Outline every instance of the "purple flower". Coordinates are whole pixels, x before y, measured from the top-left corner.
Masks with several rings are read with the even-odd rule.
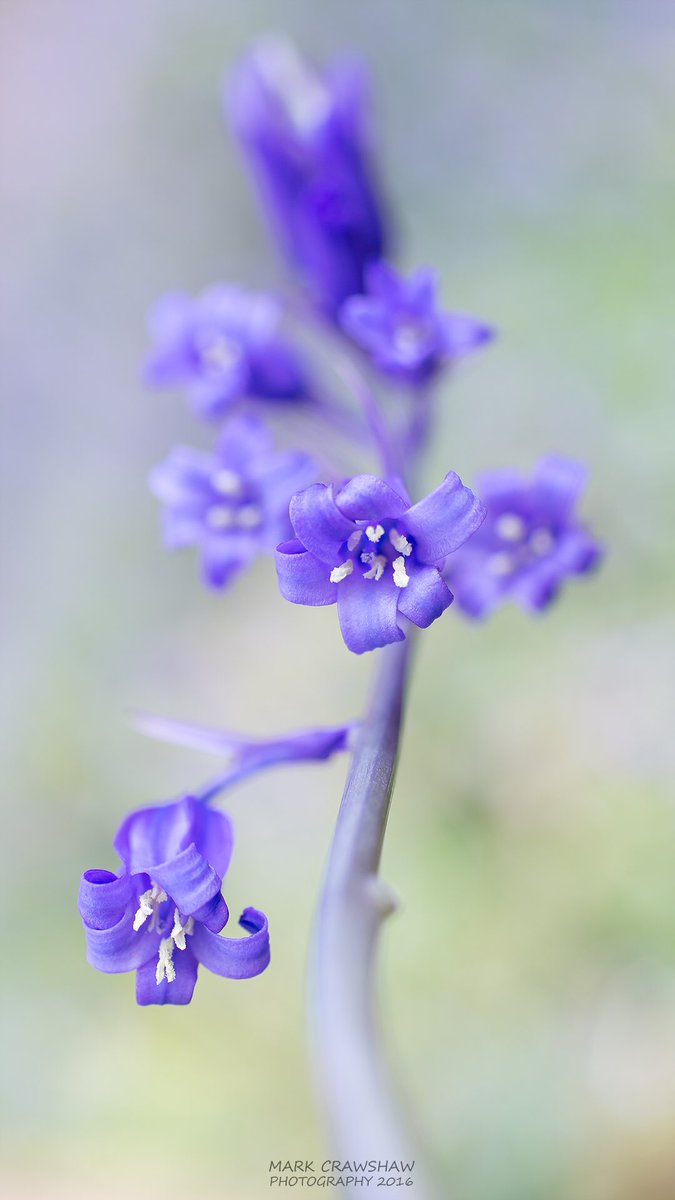
[[[575,507],[586,482],[586,471],[579,463],[551,455],[539,461],[529,481],[510,469],[484,474],[479,483],[479,489],[487,507],[487,519],[475,535],[447,561],[445,573],[455,591],[460,607],[471,617],[484,617],[509,598],[533,613],[546,608],[555,597],[566,577],[590,571],[599,561],[603,550],[575,516]]]
[[[220,888],[232,854],[232,832],[229,818],[189,796],[174,803],[137,810],[124,820],[113,843],[124,867],[120,875],[101,869],[87,870],[81,878],[78,905],[85,929],[88,962],[105,974],[136,970],[136,994],[138,1004],[187,1004],[191,1000],[200,963],[213,972],[226,978],[248,978],[263,972],[270,960],[268,925],[265,914],[248,907],[238,922],[251,936],[242,939],[219,936],[230,916]]]
[[[171,293],[162,298],[151,313],[150,328],[155,345],[146,365],[146,378],[154,387],[187,386],[189,399],[195,410],[205,418],[218,418],[240,400],[250,397],[276,401],[294,401],[308,397],[308,385],[303,367],[294,348],[279,332],[281,308],[272,297],[233,286],[217,285],[195,297],[182,293]]]
[[[164,541],[171,549],[193,544],[200,548],[204,581],[212,587],[223,587],[259,553],[272,553],[278,541],[290,532],[288,506],[291,495],[315,476],[315,469],[311,459],[301,451],[275,452],[267,426],[257,417],[242,414],[231,419],[223,428],[214,454],[187,447],[178,447],[150,475],[150,488],[164,504]]]
[[[479,527],[484,515],[483,505],[452,471],[434,492],[413,506],[399,481],[395,486],[371,475],[356,475],[335,493],[333,487],[314,484],[292,498],[289,511],[296,538],[277,547],[276,561],[281,593],[291,602],[310,605],[337,604],[341,630],[347,647],[358,654],[404,638],[398,619],[406,618],[424,629],[448,607],[453,598],[437,567]]]
[[[407,279],[400,275],[386,262],[370,264],[365,274],[365,294],[351,296],[340,309],[339,319],[346,333],[371,356],[376,366],[386,373],[415,382],[426,380],[435,374],[446,361],[455,359],[493,339],[494,329],[469,315],[444,312],[440,307],[437,295],[437,279],[434,272],[424,269],[417,270]]]
[[[332,314],[344,298],[362,288],[364,264],[383,255],[386,237],[385,222],[370,163],[364,127],[365,81],[362,70],[353,63],[338,63],[321,75],[305,62],[291,43],[281,38],[269,38],[257,44],[236,71],[229,95],[230,115],[269,220],[287,258],[304,279],[317,303]]]

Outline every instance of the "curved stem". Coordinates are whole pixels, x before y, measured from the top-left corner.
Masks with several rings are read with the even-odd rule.
[[[369,709],[358,734],[329,857],[316,924],[310,973],[310,1029],[316,1080],[337,1153],[343,1160],[411,1161],[415,1157],[396,1111],[380,1050],[373,989],[374,956],[380,924],[395,907],[395,899],[377,876],[395,772],[412,647],[410,638],[382,649]],[[416,1167],[415,1196],[422,1197],[421,1180]]]

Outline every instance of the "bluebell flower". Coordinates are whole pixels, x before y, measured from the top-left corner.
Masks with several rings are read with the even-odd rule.
[[[263,912],[247,907],[238,922],[250,936],[243,938],[221,937],[230,914],[220,888],[232,854],[233,839],[229,818],[188,795],[175,803],[136,810],[124,820],[113,843],[123,865],[121,873],[98,869],[86,871],[81,878],[78,905],[85,929],[88,962],[103,973],[136,972],[136,995],[138,1004],[188,1004],[192,997],[200,964],[222,977],[241,979],[261,974],[270,961],[268,922]]]
[[[352,62],[336,63],[322,75],[305,62],[291,43],[281,38],[269,38],[257,44],[237,68],[229,92],[229,112],[267,216],[285,255],[308,287],[316,303],[332,314],[345,297],[362,289],[364,265],[386,252],[387,226],[370,159],[365,130],[366,91],[363,70]]]
[[[602,554],[602,548],[576,516],[576,506],[586,482],[586,470],[581,464],[562,457],[550,456],[540,460],[529,480],[511,469],[485,473],[478,481],[478,488],[487,508],[487,519],[468,542],[448,559],[445,572],[462,610],[473,618],[485,617],[506,600],[513,600],[529,612],[542,611],[552,602],[567,577],[586,573],[596,566]]]
[[[163,527],[165,543],[170,549],[196,544],[201,554],[203,576],[206,583],[215,588],[224,587],[260,553],[273,553],[278,541],[290,532],[288,506],[291,495],[311,480],[316,473],[312,460],[300,451],[274,451],[270,433],[264,422],[251,414],[241,414],[232,418],[222,429],[215,451],[211,453],[187,447],[177,447],[150,475],[150,488],[165,506]]]
[[[220,418],[238,401],[249,398],[277,401],[296,401],[309,397],[309,386],[304,367],[295,348],[280,332],[281,306],[268,294],[251,292],[237,286],[217,285],[195,297],[182,293],[169,293],[158,302],[150,316],[150,330],[154,345],[146,364],[146,380],[155,387],[185,386],[191,406],[205,418]]]
[[[333,487],[315,483],[291,499],[290,516],[296,538],[281,544],[275,554],[281,594],[293,603],[310,605],[337,604],[341,632],[348,648],[357,654],[403,639],[402,617],[424,629],[450,605],[453,596],[440,574],[439,565],[477,529],[484,517],[483,505],[452,471],[435,491],[413,506],[401,482],[391,484],[372,475],[357,475],[336,491]]]
[[[408,278],[403,277],[384,261],[369,265],[365,273],[365,292],[346,299],[340,311],[339,320],[348,336],[366,351],[380,370],[408,381],[417,382],[428,380],[445,364],[489,342],[495,335],[493,329],[484,322],[464,314],[444,312],[437,297],[438,285],[436,274],[431,270],[419,269]]]

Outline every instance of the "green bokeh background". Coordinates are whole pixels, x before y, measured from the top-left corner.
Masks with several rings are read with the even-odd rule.
[[[284,771],[245,783],[228,801],[239,839],[226,894],[233,912],[252,902],[272,916],[274,963],[261,979],[237,986],[203,974],[190,1010],[136,1009],[131,977],[105,978],[87,967],[74,897],[83,867],[113,865],[110,836],[128,808],[172,796],[210,776],[215,764],[201,755],[144,741],[126,723],[133,707],[256,732],[340,720],[360,710],[373,664],[344,651],[333,612],[298,609],[280,602],[269,563],[258,564],[226,597],[202,592],[190,557],[163,554],[145,475],[175,441],[203,437],[177,399],[143,393],[138,381],[147,306],[163,289],[233,278],[264,287],[275,268],[217,107],[217,81],[257,33],[284,29],[317,56],[356,49],[373,67],[382,160],[399,218],[402,262],[438,266],[449,305],[493,319],[503,333],[497,347],[465,364],[443,396],[443,422],[426,475],[431,486],[450,465],[469,479],[482,467],[513,463],[525,467],[552,448],[587,459],[593,471],[585,509],[610,549],[596,579],[572,585],[545,621],[506,611],[478,630],[449,612],[422,640],[383,869],[404,903],[384,934],[381,961],[383,1023],[411,1118],[457,1200],[670,1200],[675,1192],[675,810],[673,806],[673,237],[675,226],[675,9],[665,0],[548,3],[543,0],[328,0],[184,0],[5,0],[0,10],[3,173],[3,487],[3,781],[3,1192],[14,1200],[255,1199],[267,1193],[270,1158],[326,1157],[303,1059],[303,987],[308,930],[344,775],[344,762]]]

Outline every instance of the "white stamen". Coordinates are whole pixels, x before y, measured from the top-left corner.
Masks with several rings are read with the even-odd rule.
[[[337,584],[347,577],[353,572],[354,566],[353,560],[350,559],[332,569],[330,575],[330,581]]]
[[[495,531],[499,537],[505,540],[512,541],[518,541],[522,539],[526,531],[526,526],[524,520],[519,515],[511,513],[504,513],[495,521]]]
[[[253,529],[260,525],[262,518],[262,514],[260,508],[255,505],[249,504],[241,507],[236,513],[236,521],[239,526],[245,529]]]
[[[407,557],[412,553],[412,546],[407,537],[399,533],[396,528],[392,528],[389,533],[389,539],[394,548],[398,553]]]
[[[505,552],[500,552],[490,556],[487,563],[487,567],[491,574],[500,577],[508,575],[513,571],[514,565],[511,555]]]
[[[171,934],[171,938],[179,950],[185,950],[186,946],[185,935],[192,935],[194,928],[194,918],[190,915],[183,924],[178,909],[174,909],[174,924]]]
[[[211,485],[218,493],[224,496],[235,496],[241,493],[242,489],[242,481],[240,476],[234,471],[228,468],[224,467],[218,469],[211,478]]]
[[[387,564],[387,560],[384,556],[370,553],[363,553],[360,560],[366,564],[370,563],[370,567],[368,571],[364,573],[363,578],[368,579],[380,580]]]
[[[405,559],[402,555],[393,560],[393,576],[395,585],[400,588],[404,588],[408,586],[410,579],[406,570]]]
[[[176,973],[173,961],[174,940],[171,937],[160,940],[158,960],[156,970],[156,983],[160,985],[165,977],[169,984],[174,981],[176,977]]]
[[[138,931],[150,916],[151,918],[150,930],[155,928],[159,906],[168,898],[166,892],[154,883],[153,887],[139,896],[139,907],[134,915],[133,927],[134,931]]]
[[[363,530],[357,529],[349,536],[347,543],[348,549],[353,553],[358,547],[362,538]]]
[[[231,509],[223,505],[213,505],[207,511],[205,518],[206,525],[211,529],[216,530],[223,530],[231,527],[234,522],[234,515]]]
[[[530,537],[529,542],[530,547],[535,554],[542,555],[549,553],[553,547],[554,543],[554,538],[550,531],[544,528],[539,528],[534,530]]]
[[[365,532],[368,539],[374,543],[378,543],[384,535],[385,529],[379,524],[375,526],[371,525],[367,526]]]

